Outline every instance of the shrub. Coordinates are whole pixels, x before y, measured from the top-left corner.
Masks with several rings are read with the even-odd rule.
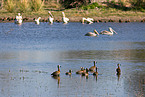
[[[95,9],[97,7],[98,8],[102,8],[102,6],[100,5],[96,2],[89,5],[85,6],[82,7],[82,9],[86,10],[91,9]]]

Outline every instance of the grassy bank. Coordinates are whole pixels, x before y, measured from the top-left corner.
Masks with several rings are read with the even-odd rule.
[[[64,11],[67,17],[69,18],[71,22],[80,22],[82,18],[82,17],[86,17],[95,18],[93,19],[97,22],[104,22],[113,21],[118,22],[120,21],[125,22],[129,21],[130,22],[136,22],[145,21],[145,13],[144,11],[132,10],[124,10],[116,8],[108,7],[101,7],[99,8],[97,7],[93,9],[87,9],[87,10],[83,8],[64,9],[54,8],[45,9],[43,10],[23,12],[22,13],[23,18],[27,18],[28,20],[26,21],[33,21],[33,19],[38,17],[42,17],[41,21],[42,20],[44,21],[48,19],[48,11],[51,11],[55,19],[56,20],[60,20],[61,22],[62,16],[61,12]],[[11,13],[4,9],[1,9],[0,12],[0,21],[3,22],[9,17],[11,17],[15,18],[15,17],[17,14],[17,12],[15,12]]]

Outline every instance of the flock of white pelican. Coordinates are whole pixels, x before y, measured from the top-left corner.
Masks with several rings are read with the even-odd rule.
[[[95,30],[93,31],[95,32],[89,32],[84,35],[86,36],[98,36],[99,34],[106,35],[113,35],[114,33],[117,34],[116,30],[115,32],[111,27],[109,27],[109,31],[104,30],[99,33]],[[82,24],[87,23],[88,24],[92,24],[94,20],[93,18],[84,18],[83,16],[82,20]],[[17,17],[16,15],[16,18],[15,23],[18,24],[22,24],[22,14],[21,16],[19,12]],[[64,12],[62,12],[62,20],[64,24],[67,24],[69,22],[69,18],[66,17]],[[48,11],[49,16],[48,19],[49,23],[52,24],[53,24],[54,20],[54,18],[50,11]],[[35,19],[35,24],[39,25],[40,23],[40,21],[41,17],[37,17],[39,18]]]
[[[18,24],[22,24],[22,14],[21,16],[19,12],[18,15],[16,17],[15,23]],[[64,12],[62,12],[62,20],[64,24],[67,24],[69,22],[69,18],[66,17]],[[48,11],[49,16],[48,19],[49,23],[52,24],[53,24],[54,20],[54,18],[50,11]],[[39,25],[40,23],[40,21],[41,17],[39,17],[33,21],[35,21],[35,24]]]

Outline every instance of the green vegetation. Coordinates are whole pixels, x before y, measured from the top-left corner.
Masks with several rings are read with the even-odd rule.
[[[51,0],[51,3],[50,0],[46,1],[47,0],[3,0],[4,2],[3,7],[1,3],[0,5],[1,5],[0,13],[0,17],[13,17],[19,12],[23,14],[23,17],[27,17],[32,18],[40,16],[43,18],[48,17],[48,11],[52,11],[52,13],[55,17],[55,19],[61,19],[62,13],[61,15],[61,11],[64,11],[67,17],[70,18],[79,18],[80,20],[80,17],[89,17],[96,18],[94,17],[107,18],[114,18],[114,17],[118,19],[127,17],[128,18],[134,19],[135,18],[139,19],[140,18],[144,18],[145,14],[145,1],[143,0],[129,0],[129,2],[123,2],[120,0],[117,2],[116,2],[113,0],[112,1],[108,0],[107,2],[98,2],[93,3],[89,2],[91,0]]]

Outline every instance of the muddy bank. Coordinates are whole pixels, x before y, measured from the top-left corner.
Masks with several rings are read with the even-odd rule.
[[[145,17],[139,17],[141,18],[135,17],[117,17],[113,16],[115,17],[111,16],[113,17],[102,17],[104,18],[100,17],[93,17],[95,23],[96,22],[121,22],[119,23],[124,22],[145,22]],[[0,17],[0,21],[1,23],[4,22],[2,23],[9,22],[14,22],[15,18],[16,17]],[[83,17],[69,17],[71,23],[72,22],[81,22],[82,18]],[[23,22],[34,22],[35,18],[27,17],[23,17]],[[62,22],[62,17],[55,17],[54,22]],[[43,17],[45,18],[41,18],[40,22],[48,22],[48,17]]]

